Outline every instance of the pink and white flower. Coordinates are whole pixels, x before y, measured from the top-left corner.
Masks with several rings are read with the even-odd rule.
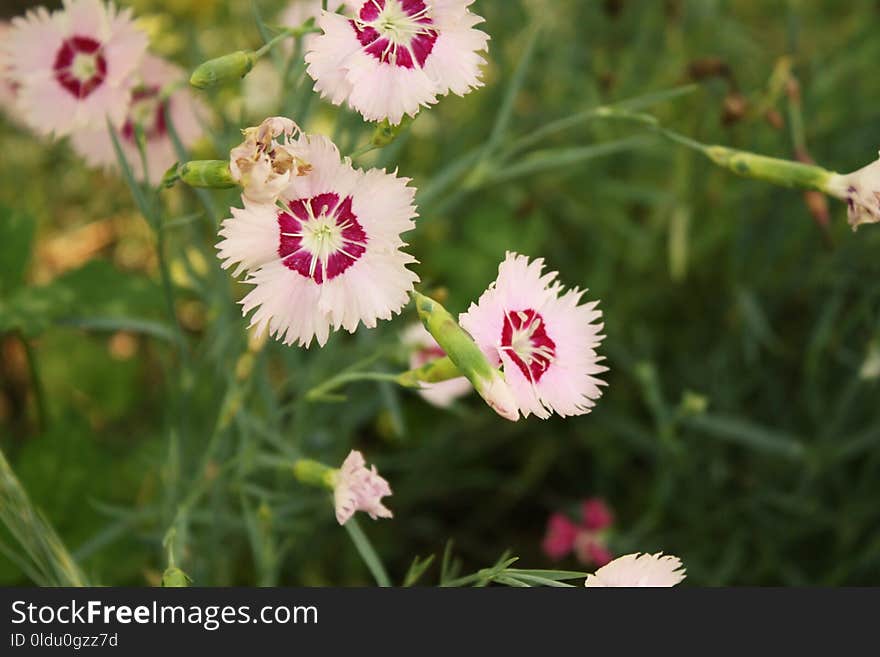
[[[421,323],[415,323],[408,327],[403,335],[403,343],[411,349],[410,354],[409,365],[411,369],[416,369],[433,360],[446,356],[445,352],[428,332]],[[472,392],[473,387],[464,376],[436,383],[424,383],[418,392],[421,397],[431,404],[442,408],[447,408],[457,399]]]
[[[409,181],[377,169],[364,172],[353,168],[349,159],[342,160],[336,146],[325,136],[303,135],[289,146],[294,156],[312,165],[309,174],[293,178],[276,205],[244,200],[244,209],[232,209],[233,217],[223,222],[217,247],[225,269],[237,265],[234,273],[251,272],[246,282],[254,287],[241,302],[245,314],[253,311],[251,322],[258,332],[268,331],[287,344],[297,343],[308,348],[313,338],[323,347],[331,331],[343,328],[353,333],[361,322],[372,329],[379,319],[389,319],[403,308],[418,276],[406,268],[416,260],[400,249],[406,245],[399,235],[414,228],[414,189],[406,185]]]
[[[194,97],[187,87],[175,89],[167,97],[163,95],[165,89],[176,82],[187,79],[182,69],[158,57],[148,54],[144,59],[138,71],[126,119],[118,133],[118,139],[128,163],[137,178],[144,180],[144,173],[140,153],[136,142],[135,129],[140,125],[144,136],[148,178],[154,184],[160,181],[164,173],[178,158],[169,130],[169,120],[184,146],[189,148],[202,134],[199,115],[204,113],[204,108]],[[106,127],[79,131],[71,136],[72,147],[91,165],[115,169],[118,163],[112,140]]]
[[[435,103],[438,97],[453,92],[461,96],[482,85],[480,68],[485,62],[479,53],[487,49],[488,35],[473,27],[484,21],[468,9],[474,0],[344,0],[345,15],[324,12],[318,22],[323,33],[312,42],[306,57],[309,75],[315,80],[315,90],[338,106],[344,102],[371,121],[389,120],[393,124],[399,124],[404,115],[415,116],[421,107]]]
[[[297,150],[291,143],[291,139],[302,134],[300,128],[292,120],[282,117],[271,117],[264,120],[259,126],[248,128],[243,131],[246,141],[231,150],[229,167],[233,179],[243,186],[243,196],[257,203],[274,203],[283,189],[287,187],[293,177],[305,174],[308,170],[308,166],[297,154]]]
[[[125,120],[132,89],[133,76],[146,50],[148,37],[135,26],[130,9],[118,11],[113,4],[105,4],[99,0],[64,0],[63,9],[51,13],[42,6],[12,20],[13,27],[4,39],[2,48],[12,79],[17,86],[19,112],[33,129],[41,134],[65,136],[81,129],[105,127],[108,119],[118,128]]]
[[[607,370],[596,351],[604,336],[600,335],[603,325],[594,323],[601,318],[601,311],[596,310],[597,301],[578,305],[584,292],[576,288],[565,292],[561,283],[555,282],[556,272],[542,274],[544,264],[542,258],[530,262],[526,256],[509,253],[500,265],[498,277],[467,312],[460,315],[459,322],[471,335],[493,364],[501,364],[505,378],[524,416],[532,414],[545,419],[554,412],[564,417],[589,413],[601,393],[600,386],[605,384],[595,376]]]
[[[635,553],[622,556],[612,561],[587,577],[585,581],[585,587],[671,587],[679,583],[686,577],[685,571],[679,558],[671,555],[655,554],[641,554]]]
[[[382,504],[381,499],[393,493],[387,481],[378,474],[375,465],[367,469],[363,455],[358,451],[352,450],[335,475],[334,488],[334,501],[336,518],[340,525],[344,525],[357,511],[364,511],[373,519],[392,517],[392,512]]]

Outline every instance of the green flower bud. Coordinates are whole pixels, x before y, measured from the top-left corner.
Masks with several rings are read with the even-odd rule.
[[[416,292],[412,292],[419,316],[425,327],[443,349],[450,360],[471,383],[484,400],[501,416],[513,421],[519,418],[519,410],[511,391],[499,370],[493,367],[467,332],[462,329],[446,309],[434,300]]]
[[[257,60],[256,52],[248,51],[238,51],[204,62],[195,69],[190,78],[190,85],[200,89],[205,89],[226,82],[242,78],[250,72]]]
[[[293,473],[297,480],[306,485],[333,490],[335,486],[337,474],[338,470],[325,465],[316,461],[309,459],[298,459],[293,465]]]
[[[715,163],[741,176],[765,181],[781,186],[826,191],[833,173],[818,166],[787,160],[770,157],[720,146],[706,146],[703,152]]]
[[[198,160],[184,163],[178,167],[178,176],[180,180],[193,187],[218,188],[227,188],[237,186],[236,182],[231,175],[228,162],[223,160]]]

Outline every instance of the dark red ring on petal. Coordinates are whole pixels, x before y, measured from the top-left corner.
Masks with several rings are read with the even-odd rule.
[[[349,268],[365,253],[368,237],[352,209],[352,197],[348,196],[340,201],[339,196],[332,192],[318,195],[308,199],[296,199],[288,203],[289,212],[280,211],[277,218],[280,237],[278,253],[284,265],[288,268],[307,278],[311,278],[318,284],[331,280],[345,272]],[[302,246],[302,238],[292,234],[301,233],[303,225],[309,222],[311,215],[316,217],[322,215],[334,217],[338,225],[346,224],[341,233],[344,241],[344,253],[338,250],[327,258],[326,271],[323,264],[319,259],[312,270],[312,254]]]
[[[526,378],[534,383],[538,382],[547,370],[556,352],[556,344],[548,335],[543,317],[533,309],[508,312],[504,318],[501,339],[501,344],[506,354],[517,366]],[[535,321],[539,322],[531,336],[530,340],[532,348],[543,348],[541,352],[533,353],[529,364],[515,352],[512,346],[515,331],[527,329]]]
[[[87,97],[105,81],[107,73],[107,62],[102,53],[101,43],[91,37],[79,36],[73,36],[63,42],[56,55],[53,67],[55,77],[59,84],[75,97],[81,100]],[[95,72],[89,79],[82,80],[74,75],[71,69],[77,54],[95,55]]]

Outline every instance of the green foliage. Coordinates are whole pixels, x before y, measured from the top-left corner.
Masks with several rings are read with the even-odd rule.
[[[382,377],[346,386],[343,401],[309,400],[306,393],[353,367],[389,374],[401,370],[398,332],[417,319],[415,310],[374,330],[334,334],[325,349],[250,344],[236,301],[243,295],[213,255],[217,225],[237,199],[234,191],[153,190],[85,167],[65,145],[41,142],[10,121],[0,126],[0,343],[0,445],[33,505],[40,508],[90,581],[105,584],[160,584],[169,565],[164,540],[170,534],[177,567],[199,584],[580,585],[585,565],[543,557],[539,546],[549,512],[574,510],[581,499],[600,494],[616,511],[609,547],[616,553],[662,550],[680,556],[696,585],[880,585],[880,407],[877,403],[880,332],[880,227],[849,231],[843,206],[831,203],[831,228],[818,229],[800,192],[735,177],[696,153],[658,138],[646,124],[608,119],[607,108],[652,114],[672,129],[704,142],[791,159],[795,142],[786,95],[771,93],[769,82],[781,58],[790,57],[801,85],[804,137],[814,159],[829,170],[851,171],[876,158],[880,82],[872,68],[880,55],[875,2],[586,2],[575,0],[475,3],[492,36],[486,87],[461,98],[446,97],[385,145],[362,153],[358,165],[396,168],[418,188],[418,228],[408,235],[424,290],[456,316],[487,287],[507,249],[543,258],[563,281],[603,301],[608,386],[593,413],[579,418],[504,422],[475,395],[441,411]],[[156,47],[186,67],[273,38],[272,21],[255,24],[248,3],[183,3],[137,0],[136,8],[166,21]],[[302,457],[337,467],[351,448],[361,449],[392,484],[394,519],[337,526],[327,492],[298,484],[289,465]],[[277,65],[288,81],[273,111],[331,135],[346,154],[372,142],[375,126],[317,100],[301,67],[276,49],[264,62]],[[223,159],[242,128],[265,118],[242,101],[242,85],[229,83],[205,92],[204,101],[220,111],[213,132],[191,159]],[[50,549],[0,533],[0,583],[57,582],[45,559]],[[53,267],[41,249],[48,240],[110,218],[118,228],[112,243],[68,267]],[[695,63],[712,57],[726,64],[727,75],[694,77]],[[748,110],[732,119],[724,112],[735,92],[746,97]],[[784,117],[781,130],[765,119],[765,108]],[[257,2],[267,18],[281,6]]]

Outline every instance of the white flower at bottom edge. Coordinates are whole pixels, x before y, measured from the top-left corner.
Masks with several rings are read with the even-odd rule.
[[[603,382],[595,376],[607,370],[596,351],[604,336],[600,335],[603,325],[595,322],[601,318],[601,311],[596,310],[597,301],[579,305],[583,292],[577,289],[567,291],[555,280],[556,272],[543,274],[543,259],[530,261],[525,256],[509,253],[500,265],[497,279],[459,319],[461,326],[468,331],[493,364],[501,363],[506,381],[523,415],[533,414],[546,419],[554,412],[563,417],[588,413],[600,396]]]
[[[639,553],[635,553],[618,557],[592,574],[588,575],[585,581],[585,587],[670,587],[679,583],[686,577],[685,571],[679,558],[671,555]]]
[[[244,314],[254,311],[250,323],[260,332],[266,329],[285,343],[308,347],[314,338],[323,347],[333,329],[354,332],[360,323],[373,329],[379,319],[389,320],[405,306],[418,276],[406,267],[417,261],[401,249],[406,245],[399,235],[415,227],[414,189],[407,186],[408,181],[382,170],[356,171],[348,159],[342,161],[337,147],[325,136],[304,135],[291,146],[312,167],[308,174],[293,178],[290,185],[283,191],[277,205],[244,201],[244,209],[232,209],[233,217],[223,222],[217,247],[224,269],[237,265],[233,275],[250,272],[245,282],[254,287],[242,300]]]

